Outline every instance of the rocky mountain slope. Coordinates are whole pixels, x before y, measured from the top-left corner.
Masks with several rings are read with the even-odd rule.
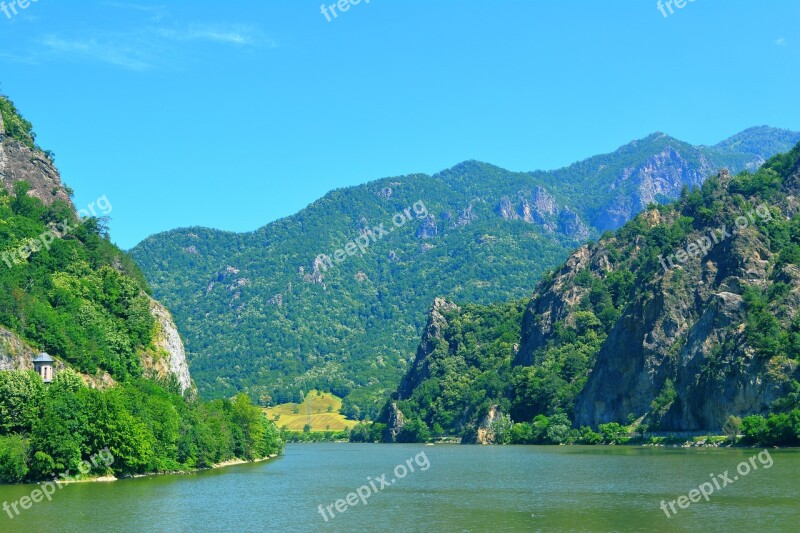
[[[185,334],[190,362],[202,395],[214,397],[244,390],[263,401],[297,401],[302,391],[317,388],[348,397],[344,405],[350,415],[374,414],[406,370],[425,323],[425,313],[434,298],[444,294],[463,302],[487,303],[529,296],[542,272],[562,261],[577,243],[619,226],[652,201],[665,201],[677,196],[683,185],[697,185],[714,170],[726,166],[736,170],[754,167],[782,147],[785,151],[800,139],[800,134],[767,128],[754,128],[713,147],[696,147],[659,133],[605,154],[553,172],[518,173],[470,160],[433,176],[413,175],[380,180],[362,186],[333,191],[301,212],[250,233],[236,234],[201,228],[180,229],[150,237],[131,250],[158,297],[175,313],[176,322]],[[343,262],[323,259],[360,238],[370,240],[364,251],[351,247],[355,255],[342,254]],[[368,239],[382,223],[387,233],[379,239]],[[400,228],[392,220],[402,221],[405,209],[410,215]]]
[[[111,243],[103,219],[77,213],[48,155],[35,145],[32,127],[5,97],[0,96],[2,117],[0,215],[0,484],[44,481],[67,471],[89,473],[81,467],[103,450],[114,459],[92,470],[91,476],[134,476],[209,468],[224,462],[274,457],[284,446],[277,426],[243,394],[206,403],[198,399],[190,376],[182,342],[169,311],[149,295],[149,287],[131,257]],[[55,359],[53,380],[47,385],[33,370],[32,358],[43,350]]]
[[[650,208],[615,233],[577,249],[559,269],[544,277],[522,315],[513,311],[517,304],[462,307],[440,300],[435,303],[414,363],[381,419],[387,422],[389,409],[399,409],[405,422],[422,422],[430,429],[469,435],[493,408],[520,422],[532,422],[537,415],[568,415],[576,426],[593,426],[609,422],[642,424],[652,429],[719,431],[730,416],[742,417],[793,408],[790,392],[798,390],[800,344],[800,144],[787,154],[775,157],[755,173],[744,173],[733,178],[726,170],[693,191],[683,190],[677,203]]]
[[[34,143],[35,138],[30,124],[22,118],[8,99],[0,97],[0,185],[10,193],[13,189],[13,184],[20,181],[25,181],[30,184],[29,194],[38,198],[47,205],[58,199],[71,204],[70,194],[63,185],[58,172],[53,163],[51,154],[40,149]]]
[[[0,370],[32,369],[31,358],[38,350],[48,349],[56,360],[56,369],[66,368],[76,361],[69,347],[80,352],[69,333],[59,339],[43,330],[48,321],[46,315],[58,305],[52,293],[60,283],[78,284],[78,277],[67,282],[67,277],[82,268],[57,255],[71,251],[77,255],[89,249],[103,249],[95,257],[94,269],[112,267],[117,274],[105,276],[103,283],[111,284],[114,277],[138,291],[142,306],[148,306],[152,327],[151,340],[141,343],[137,355],[143,374],[155,378],[176,380],[182,392],[193,386],[182,341],[170,314],[165,307],[146,294],[147,288],[138,269],[126,255],[104,240],[99,229],[92,236],[85,226],[54,240],[49,250],[42,250],[45,244],[38,244],[39,251],[28,247],[28,257],[24,259],[18,253],[21,245],[39,241],[42,233],[51,229],[43,223],[45,219],[56,224],[77,216],[68,190],[63,184],[50,154],[37,146],[31,124],[20,115],[10,100],[0,96],[0,182],[3,193],[0,206],[6,208],[0,221],[0,253],[6,254],[0,266],[4,297],[0,299],[1,313],[4,319],[0,326]],[[114,384],[109,368],[101,364],[93,369],[76,367],[84,372],[84,380],[99,387]],[[24,205],[14,200],[18,185],[25,183],[26,197],[40,201]],[[117,306],[126,306],[135,302],[106,302],[96,308],[100,312],[108,312]],[[111,337],[124,333],[121,328],[109,334],[109,344],[128,344],[126,340]],[[49,266],[66,269],[44,277],[42,269]],[[31,291],[35,279],[45,284],[47,291]],[[50,310],[45,310],[37,300],[43,296],[51,300]],[[81,303],[79,313],[90,314],[88,298]],[[69,326],[84,328],[91,321],[84,318]],[[98,339],[90,339],[86,346],[96,343]],[[131,319],[131,315],[123,315],[123,320]],[[64,324],[56,322],[57,327],[66,328]],[[89,336],[100,336],[96,331]]]

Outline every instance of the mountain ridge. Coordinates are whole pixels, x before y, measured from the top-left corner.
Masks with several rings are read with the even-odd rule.
[[[723,427],[743,418],[750,424],[745,432],[752,442],[797,443],[800,437],[792,425],[800,414],[797,395],[800,385],[800,321],[800,144],[787,153],[773,157],[755,173],[744,172],[732,178],[726,170],[704,182],[701,188],[683,191],[676,203],[650,207],[616,232],[577,248],[562,265],[543,278],[526,304],[515,301],[487,306],[457,304],[440,298],[434,302],[414,361],[379,418],[386,440],[424,440],[428,434],[458,434],[470,441],[491,429],[484,420],[516,422],[512,443],[597,442],[591,429],[611,424],[645,433],[649,430],[721,432]]]
[[[297,213],[243,234],[197,227],[181,228],[150,236],[131,250],[157,295],[175,314],[178,325],[185,332],[190,363],[201,393],[212,397],[244,390],[262,400],[296,401],[305,389],[327,390],[345,398],[345,408],[351,415],[376,414],[386,393],[391,390],[410,363],[431,301],[440,294],[480,304],[529,296],[540,274],[561,262],[575,245],[621,225],[650,203],[676,198],[684,185],[697,186],[718,166],[740,171],[759,162],[760,155],[694,146],[656,133],[643,140],[634,141],[609,154],[598,155],[556,171],[513,172],[485,163],[466,161],[432,175],[419,174],[382,178],[363,185],[333,190]],[[415,219],[336,268],[323,270],[315,260],[320,254],[330,254],[381,222],[391,227],[392,216],[417,203],[423,202],[428,213],[424,219]],[[798,133],[758,128],[742,136],[753,146],[786,146],[785,137],[800,140]]]
[[[447,168],[429,175],[417,173],[379,178],[360,184],[336,188],[310,203],[304,208],[300,212],[312,206],[333,192],[354,189],[408,176],[448,177],[453,173],[466,167],[473,167],[479,169],[489,169],[511,174],[522,174],[555,173],[594,159],[618,153],[626,147],[635,146],[644,141],[663,138],[671,141],[700,148],[722,148],[734,143],[732,141],[740,136],[749,135],[753,132],[758,132],[761,139],[765,136],[773,136],[786,137],[789,144],[793,144],[800,140],[800,132],[765,125],[749,127],[713,145],[693,145],[661,131],[654,132],[640,139],[630,141],[616,150],[578,160],[565,166],[550,170],[512,171],[495,164],[475,159],[466,159]],[[225,230],[203,225],[183,226],[158,232],[148,236],[132,247],[129,251],[134,249],[146,241],[156,237],[169,235],[179,232],[198,229],[234,235],[247,235],[259,232],[268,226],[294,217],[297,213],[293,213],[263,224],[254,229],[245,231]],[[753,152],[753,155],[762,155],[766,152],[759,151]],[[774,155],[781,150],[777,150],[769,155]],[[751,170],[755,165],[750,165]]]

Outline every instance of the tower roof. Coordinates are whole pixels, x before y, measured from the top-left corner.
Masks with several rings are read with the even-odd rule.
[[[34,363],[43,362],[54,362],[54,359],[46,353],[44,352],[43,352],[36,356],[33,360]]]

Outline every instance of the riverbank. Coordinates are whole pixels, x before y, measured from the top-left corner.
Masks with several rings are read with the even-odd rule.
[[[111,475],[92,477],[75,477],[67,479],[59,480],[59,483],[64,484],[89,483],[100,483],[113,482],[128,479],[137,479],[157,476],[190,474],[219,469],[237,465],[261,463],[279,457],[278,453],[252,460],[239,459],[237,458],[215,464],[207,468],[193,468],[193,469],[145,473],[119,477]],[[29,483],[20,483],[21,486]]]
[[[276,453],[262,458],[251,460],[238,459],[234,459],[213,465],[210,469],[196,469],[196,471],[215,469],[244,464],[254,463],[258,463],[270,460],[279,457]]]

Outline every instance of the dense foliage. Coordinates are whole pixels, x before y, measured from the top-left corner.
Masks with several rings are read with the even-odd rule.
[[[79,220],[69,205],[57,199],[48,207],[37,198],[28,196],[26,182],[16,182],[13,196],[0,188],[0,254],[6,254],[0,266],[0,323],[41,349],[68,362],[81,371],[92,374],[102,370],[117,378],[134,377],[142,374],[139,352],[150,345],[155,323],[150,311],[146,284],[138,268],[127,255],[109,242],[102,220],[91,218]],[[51,224],[62,224],[66,220],[74,229],[53,238],[49,248],[42,246],[41,236],[53,231]],[[21,255],[17,252],[21,247],[36,242],[38,250]]]
[[[741,428],[744,444],[767,446],[800,446],[800,408],[787,413],[772,414],[767,417],[759,415],[753,415],[743,419]]]
[[[68,201],[55,199],[50,206],[39,200],[26,182],[10,180],[0,188],[0,327],[4,338],[20,339],[34,349],[46,351],[57,358],[55,378],[48,387],[33,370],[0,371],[0,483],[40,480],[63,474],[74,476],[104,449],[114,460],[108,464],[92,462],[92,477],[106,474],[125,475],[201,468],[234,458],[253,459],[280,452],[283,442],[276,426],[244,395],[202,403],[192,388],[184,395],[175,375],[158,382],[145,378],[142,360],[152,361],[163,356],[153,345],[157,330],[146,281],[131,257],[110,243],[103,219],[79,219]],[[0,96],[0,108],[6,133],[3,144],[20,142],[38,152],[31,124],[22,118],[8,99]],[[3,363],[24,356],[14,345],[0,346]],[[105,383],[105,388],[89,388],[84,382]],[[109,387],[109,376],[116,383]]]
[[[6,135],[21,142],[32,149],[37,149],[35,142],[36,135],[35,135],[32,124],[20,114],[11,100],[0,94],[0,115],[2,118]]]
[[[39,376],[31,371],[0,372],[0,482],[10,483],[48,478],[68,472],[78,474],[80,462],[105,449],[113,456],[113,463],[90,475],[97,476],[110,473],[123,476],[142,473],[174,471],[208,467],[233,458],[254,459],[279,453],[283,446],[281,436],[273,423],[269,422],[260,408],[253,406],[247,396],[239,395],[230,400],[216,400],[208,403],[184,399],[177,389],[145,379],[136,379],[103,391],[86,387],[79,375],[68,369],[57,374],[52,384],[45,389]]]
[[[439,216],[448,211],[456,214],[470,203],[470,198],[441,187],[431,187],[429,177],[407,177],[388,203],[376,194],[387,183],[346,191],[336,191],[297,216],[277,222],[246,236],[195,229],[149,238],[132,253],[146,271],[158,297],[174,312],[175,319],[186,337],[191,366],[201,394],[213,397],[245,390],[255,399],[276,404],[297,401],[311,389],[321,389],[345,398],[345,413],[357,419],[376,417],[388,392],[407,368],[433,298],[441,294],[454,294],[465,300],[482,302],[526,296],[545,266],[561,261],[574,241],[520,221],[506,221],[487,210],[469,225],[452,227]],[[314,257],[332,251],[358,236],[362,218],[391,227],[392,215],[421,199],[440,222],[439,236],[427,240],[415,236],[423,221],[415,219],[369,247],[363,256],[354,256],[324,273],[321,282],[312,282]]]
[[[572,429],[576,396],[582,391],[600,350],[611,331],[623,317],[641,321],[631,306],[637,299],[654,297],[652,280],[663,275],[659,256],[666,257],[709,229],[719,227],[767,201],[791,214],[794,210],[782,202],[797,190],[800,167],[800,144],[786,154],[774,157],[755,173],[743,172],[727,183],[711,177],[700,188],[684,191],[677,203],[651,207],[648,212],[588,248],[605,258],[607,269],[582,269],[559,291],[568,292],[576,299],[567,321],[557,322],[544,345],[531,354],[531,364],[514,364],[513,350],[521,343],[520,330],[521,304],[470,306],[444,314],[447,322],[435,339],[424,339],[427,374],[407,391],[408,373],[393,401],[412,425],[401,437],[424,442],[426,435],[460,435],[471,440],[491,405],[507,414],[496,423],[495,441],[511,443],[621,442],[629,432],[665,429],[660,426],[678,396],[675,383],[667,378],[642,420],[630,415],[627,426],[616,423],[601,425],[599,435],[588,428]],[[739,364],[733,354],[752,354],[761,362],[758,368],[783,382],[794,384],[788,394],[772,406],[772,414],[765,418],[762,413],[746,418],[741,425],[749,443],[797,444],[800,385],[800,322],[792,280],[800,263],[800,216],[776,216],[751,218],[748,246],[765,245],[772,259],[766,280],[741,287],[744,314],[741,337],[732,335],[722,344],[713,348],[699,370],[698,380],[712,388]],[[535,294],[544,295],[555,281],[546,276]],[[372,432],[360,428],[356,438],[366,440]],[[684,275],[679,268],[670,279],[679,284]],[[386,424],[390,402],[378,420]],[[527,310],[536,309],[536,295]],[[676,337],[675,347],[680,348],[682,340]]]
[[[263,403],[296,401],[314,387],[345,397],[344,412],[355,418],[374,418],[408,367],[434,297],[445,295],[461,302],[487,304],[529,296],[543,271],[558,264],[576,243],[576,234],[565,230],[563,220],[549,215],[535,223],[503,219],[498,209],[504,197],[514,204],[515,216],[520,216],[520,195],[530,199],[532,190],[541,185],[552,195],[556,210],[568,205],[587,226],[591,238],[607,225],[599,219],[619,197],[626,204],[635,184],[619,178],[669,153],[666,170],[697,184],[717,165],[740,170],[797,142],[799,134],[769,129],[752,129],[715,147],[695,147],[660,134],[630,144],[613,153],[595,157],[554,172],[517,173],[471,160],[433,176],[416,175],[384,179],[362,186],[334,191],[297,214],[244,235],[199,228],[175,230],[145,240],[132,251],[158,296],[174,313],[178,325],[185,334],[192,369],[202,395],[216,398],[243,390]],[[314,260],[319,254],[331,254],[368,228],[384,223],[390,230],[392,216],[417,202],[422,201],[433,218],[409,222],[359,254],[325,271],[315,271]],[[560,370],[531,378],[551,383]],[[571,400],[567,396],[555,402],[567,409]],[[583,366],[591,361],[563,361],[568,365]],[[559,358],[555,345],[548,357]],[[577,379],[576,368],[565,379]],[[547,397],[528,401],[551,403]]]

